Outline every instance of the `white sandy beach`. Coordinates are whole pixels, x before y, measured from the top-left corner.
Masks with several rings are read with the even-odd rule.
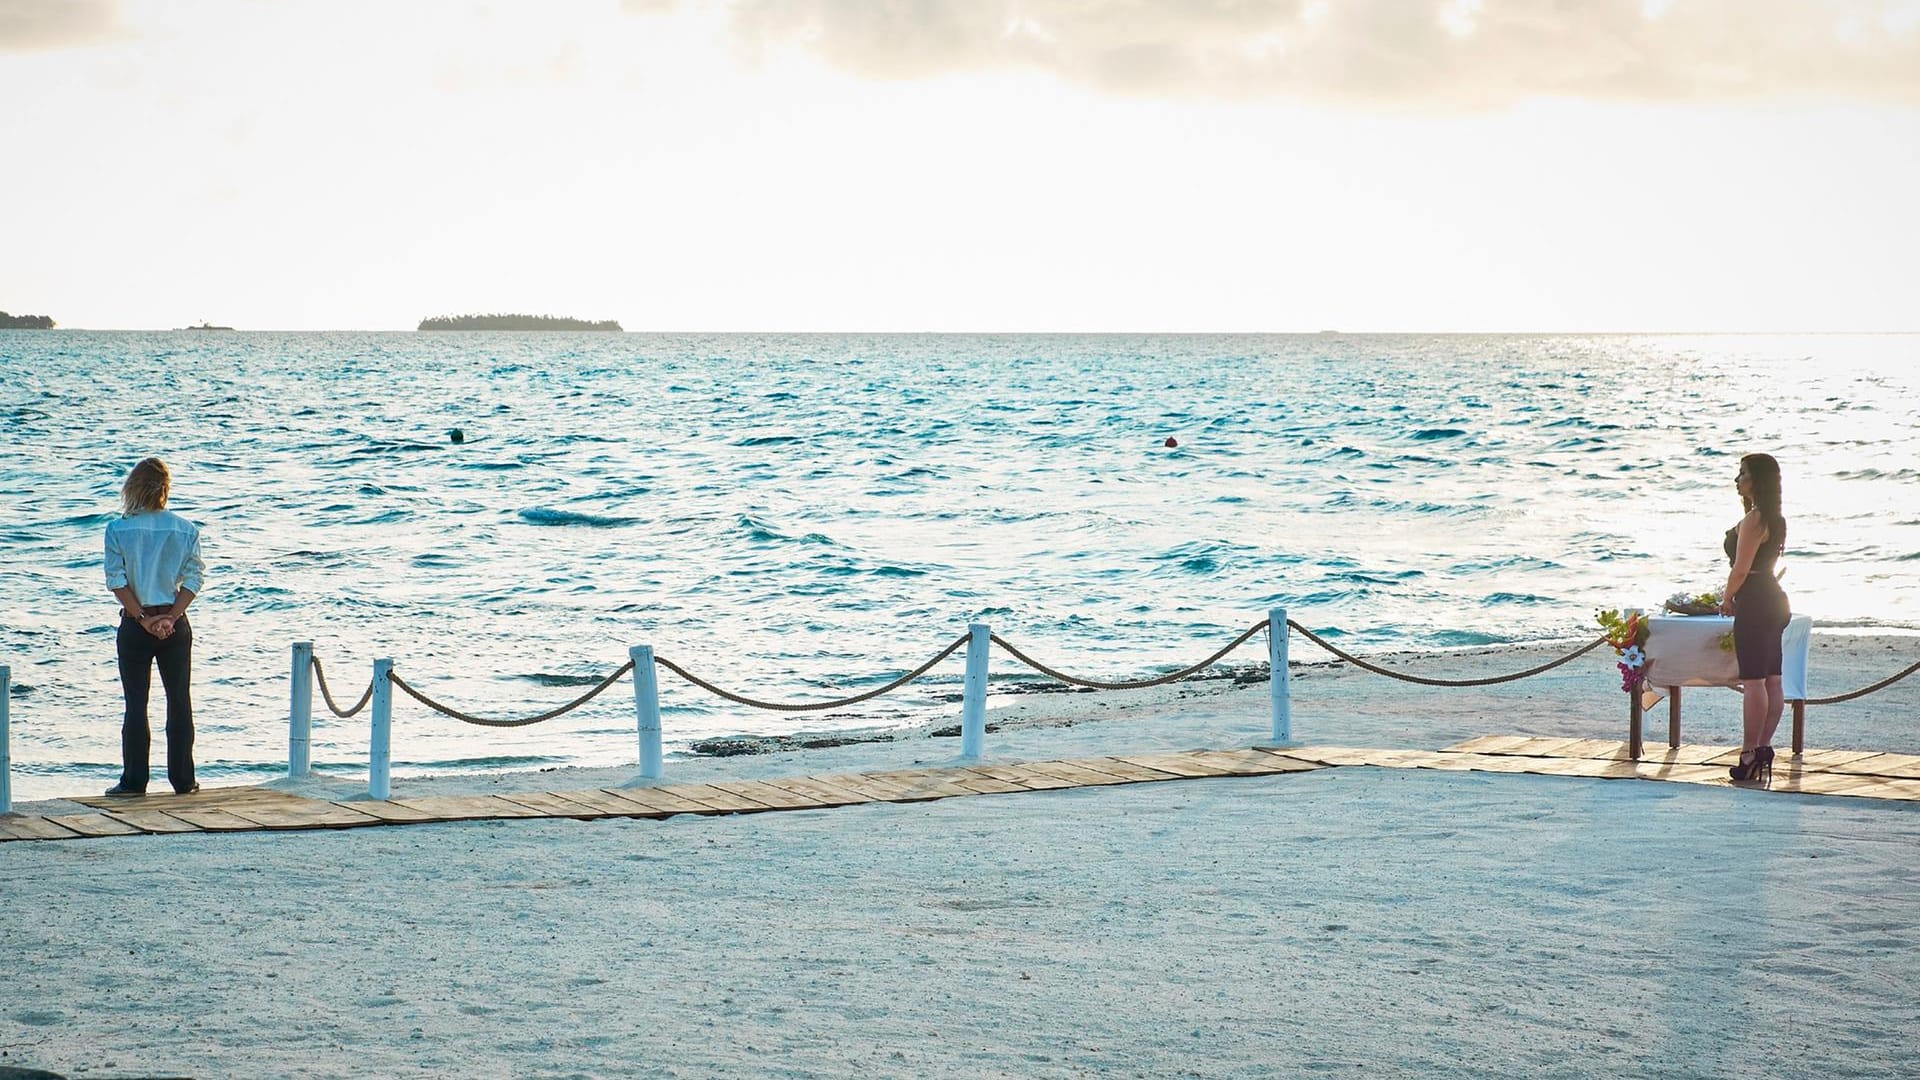
[[[502,821],[320,832],[154,837],[0,845],[6,914],[0,917],[0,1064],[85,1076],[1232,1076],[1373,1071],[1394,1075],[1888,1076],[1920,1072],[1920,809],[1907,804],[1626,781],[1344,768],[1316,772],[667,821]],[[1545,676],[1490,690],[1428,690],[1342,669],[1310,668],[1294,684],[1295,738],[1305,743],[1435,747],[1485,732],[1624,738],[1624,707],[1603,651]],[[988,758],[1011,760],[1262,742],[1267,730],[1265,685],[1218,680],[1141,693],[1028,695],[993,713]],[[668,779],[805,774],[952,762],[957,739],[922,738],[817,751],[668,763]],[[1809,746],[1920,749],[1920,677],[1858,702],[1810,711]],[[1812,693],[1850,690],[1911,663],[1920,639],[1815,634]],[[624,771],[396,781],[396,794],[574,788],[624,782]],[[1561,650],[1544,648],[1394,660],[1415,670],[1453,676],[1515,670]],[[1738,696],[1697,690],[1687,697],[1688,742],[1736,742]],[[354,785],[312,779],[296,789],[346,798]],[[1650,743],[1665,736],[1661,709],[1648,722]]]

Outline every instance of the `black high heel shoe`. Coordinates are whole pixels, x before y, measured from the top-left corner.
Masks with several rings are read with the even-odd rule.
[[[1750,751],[1742,751],[1739,764],[1729,768],[1729,776],[1732,781],[1738,783],[1758,782],[1762,784],[1770,783],[1772,770],[1773,752],[1771,746],[1762,746]]]

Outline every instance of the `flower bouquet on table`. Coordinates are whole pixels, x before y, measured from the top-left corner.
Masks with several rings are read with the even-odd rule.
[[[1714,615],[1718,613],[1721,596],[1721,590],[1692,595],[1683,591],[1675,593],[1665,601],[1664,608],[1666,612],[1681,615]]]
[[[1607,642],[1620,658],[1617,666],[1622,676],[1622,690],[1630,694],[1638,691],[1647,678],[1649,662],[1644,651],[1650,628],[1647,620],[1639,609],[1629,609],[1624,613],[1615,609],[1598,611],[1597,618]]]

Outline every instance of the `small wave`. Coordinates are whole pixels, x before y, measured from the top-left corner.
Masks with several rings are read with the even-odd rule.
[[[807,533],[797,537],[781,531],[773,526],[749,515],[743,514],[736,517],[736,525],[745,530],[747,539],[757,543],[781,543],[792,542],[804,544],[834,544],[831,538],[819,533]]]
[[[1920,481],[1920,470],[1906,468],[1890,471],[1869,468],[1834,473],[1835,479],[1846,480],[1892,480],[1902,482],[1911,482]]]
[[[101,527],[119,518],[120,514],[112,512],[78,515],[68,517],[55,522],[54,525],[62,527],[95,528]]]
[[[802,441],[798,436],[786,435],[771,435],[769,436],[752,436],[733,441],[731,445],[741,447],[759,447],[781,445],[796,444]]]
[[[1465,436],[1469,433],[1465,429],[1453,428],[1428,428],[1416,430],[1408,436],[1415,441],[1426,441],[1456,438]]]
[[[578,525],[592,527],[620,527],[635,524],[639,519],[631,517],[607,516],[540,507],[518,510],[518,517],[530,524],[542,526],[561,526]]]
[[[1440,647],[1456,647],[1501,644],[1511,640],[1504,636],[1485,632],[1455,629],[1437,631],[1430,637],[1433,644]]]
[[[605,675],[570,675],[540,672],[521,675],[514,677],[543,686],[558,687],[585,686],[596,685],[604,680]]]
[[[350,452],[355,455],[362,455],[404,453],[439,449],[441,445],[406,441],[404,442],[378,442],[372,445],[356,448]]]
[[[1494,606],[1512,604],[1530,605],[1552,602],[1551,598],[1536,594],[1526,593],[1496,592],[1485,597],[1481,602],[1483,606]]]

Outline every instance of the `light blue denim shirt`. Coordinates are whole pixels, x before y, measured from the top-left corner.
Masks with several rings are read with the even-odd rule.
[[[131,585],[141,606],[171,605],[181,587],[200,594],[204,571],[197,526],[174,512],[162,510],[126,516],[109,523],[105,532],[105,578],[109,590]]]

